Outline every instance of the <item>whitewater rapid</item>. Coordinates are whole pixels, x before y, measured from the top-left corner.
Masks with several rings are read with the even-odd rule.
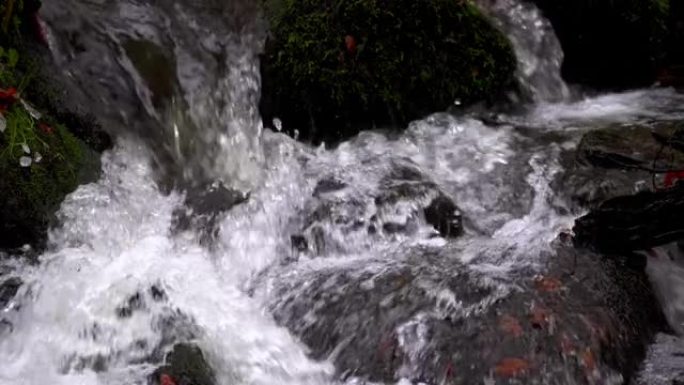
[[[275,277],[284,280],[326,269],[367,263],[369,270],[392,266],[392,254],[411,246],[448,249],[472,270],[491,277],[505,295],[507,271],[535,267],[545,257],[552,239],[572,224],[575,216],[551,204],[557,195],[549,185],[561,171],[559,152],[572,148],[590,122],[621,121],[674,117],[668,107],[682,97],[668,90],[647,90],[588,99],[572,104],[545,105],[524,116],[500,117],[504,120],[540,125],[559,134],[560,141],[535,141],[511,124],[488,125],[477,119],[438,114],[413,123],[402,136],[370,131],[332,149],[310,147],[282,134],[265,130],[263,141],[266,167],[264,182],[252,190],[248,201],[221,215],[219,236],[211,247],[201,245],[198,229],[172,232],[174,212],[185,204],[182,193],[162,194],[155,181],[150,152],[139,140],[122,139],[102,157],[103,171],[99,182],[82,186],[67,197],[58,214],[61,223],[50,231],[50,246],[35,265],[19,258],[4,261],[4,278],[19,277],[24,284],[0,315],[13,326],[0,330],[0,384],[142,384],[155,367],[150,357],[180,341],[192,341],[202,349],[222,384],[334,384],[332,363],[308,358],[306,347],[272,319],[267,304],[279,301],[271,280],[256,279],[266,270],[278,272]],[[398,163],[410,165],[426,175],[451,196],[471,221],[463,239],[450,241],[437,236],[430,226],[420,220],[416,231],[376,237],[359,233],[341,233],[332,221],[325,228],[326,234],[342,246],[326,257],[298,254],[292,247],[290,237],[301,229],[301,218],[320,179],[332,175],[349,186],[337,194],[340,201],[360,200],[361,216],[367,215],[383,174]],[[138,292],[145,304],[128,318],[119,317],[116,310]],[[411,201],[405,209],[390,214],[400,218],[411,219]],[[154,287],[163,291],[164,299],[158,302],[150,291]],[[435,306],[452,294],[442,293]],[[651,103],[667,99],[672,103]]]

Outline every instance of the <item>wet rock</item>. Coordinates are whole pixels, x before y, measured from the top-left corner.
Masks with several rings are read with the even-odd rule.
[[[574,229],[576,243],[585,246],[590,246],[605,252],[617,253],[635,250],[646,250],[653,247],[684,239],[684,225],[682,221],[684,217],[684,183],[679,182],[674,188],[655,192],[645,192],[630,196],[625,196],[612,199],[603,203],[583,217],[577,220]]]
[[[241,192],[228,188],[221,183],[216,182],[208,185],[192,186],[186,189],[185,207],[175,210],[173,214],[173,231],[177,233],[191,229],[195,229],[199,231],[200,235],[200,242],[203,244],[211,244],[217,235],[219,230],[219,221],[224,213],[237,205],[246,201],[249,197]]]
[[[167,298],[166,292],[160,286],[156,285],[152,285],[149,290],[149,293],[154,301],[158,302],[165,301]]]
[[[578,149],[578,159],[596,167],[629,170],[675,170],[684,169],[684,153],[670,143],[678,143],[677,138],[684,133],[684,129],[675,123],[665,123],[653,127],[643,126],[616,126],[589,132],[583,138]]]
[[[684,132],[680,123],[662,123],[651,125],[618,125],[592,131],[584,135],[576,151],[563,154],[563,162],[567,172],[562,174],[554,183],[554,190],[562,192],[567,195],[583,209],[587,207],[594,208],[604,201],[621,196],[632,195],[640,192],[653,191],[664,186],[667,172],[684,168],[684,153],[679,138]]]
[[[127,300],[124,305],[117,308],[116,313],[119,318],[130,318],[134,311],[142,309],[144,306],[142,295],[140,293],[136,293]]]
[[[636,170],[630,171],[600,168],[578,165],[567,172],[554,182],[554,190],[567,195],[576,205],[581,210],[596,207],[605,201],[616,197],[635,194],[644,191],[653,191],[653,181],[651,172]]]
[[[338,191],[346,187],[346,183],[333,178],[328,179],[324,179],[318,182],[314,190],[313,195],[315,196],[319,196],[322,194]]]
[[[21,286],[22,282],[19,278],[15,277],[11,277],[0,282],[0,309],[3,309],[14,297]]]
[[[303,252],[307,251],[309,247],[306,238],[302,235],[292,235],[290,239],[291,239],[291,244],[294,250],[298,251],[299,252]]]
[[[147,308],[147,303],[158,302],[162,302],[167,299],[165,291],[158,285],[152,285],[147,291],[146,296],[144,291],[137,292],[126,299],[121,305],[116,308],[116,313],[118,317],[123,319],[131,317],[135,312]]]
[[[443,237],[455,237],[460,236],[463,232],[462,216],[460,211],[453,202],[449,198],[440,195],[440,196],[434,199],[428,207],[424,209],[424,212],[427,222],[433,226]]]
[[[294,0],[268,1],[266,11],[271,29],[262,60],[263,89],[260,110],[266,122],[280,117],[286,131],[300,130],[303,139],[335,141],[354,135],[364,128],[390,125],[401,129],[411,120],[453,105],[456,100],[468,103],[485,100],[512,87],[516,63],[509,41],[471,3],[435,0],[385,2],[377,0],[367,0],[334,4],[320,0],[295,1]]]
[[[461,235],[463,231],[463,220],[459,208],[442,190],[416,167],[397,162],[377,181],[378,185],[376,189],[362,192],[346,187],[352,184],[342,179],[328,178],[319,183],[303,214],[302,229],[298,235],[305,239],[292,239],[292,244],[305,245],[300,251],[308,250],[317,255],[333,254],[340,251],[350,251],[350,247],[364,248],[369,247],[384,237],[409,237],[421,234],[434,233],[429,230],[429,226],[433,227],[441,236],[453,238]],[[330,187],[325,193],[320,186]]]
[[[170,353],[168,353],[165,359],[165,365],[157,369],[150,377],[148,383],[151,385],[168,385],[162,382],[162,377],[167,376],[177,385],[215,385],[216,381],[214,372],[207,362],[201,350],[195,345],[187,343],[179,343],[174,346]]]
[[[504,384],[523,383],[606,383],[620,374],[628,382],[642,357],[647,342],[664,324],[642,271],[629,269],[586,251],[578,251],[562,246],[541,276],[522,272],[514,273],[515,285],[488,278],[460,263],[451,255],[418,249],[361,264],[298,270],[297,274],[287,274],[281,271],[271,272],[276,298],[270,305],[276,321],[287,327],[310,347],[313,359],[328,358],[334,362],[339,378],[357,377],[374,382],[394,383],[403,377],[415,383],[466,384],[477,382]]]

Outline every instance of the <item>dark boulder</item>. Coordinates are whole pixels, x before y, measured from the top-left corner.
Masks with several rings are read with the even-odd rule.
[[[601,251],[614,253],[627,252],[635,250],[646,250],[653,247],[684,239],[684,183],[680,182],[674,188],[653,192],[644,192],[634,195],[615,198],[605,202],[585,216],[577,220],[574,229],[576,243],[585,246],[592,246]]]
[[[663,123],[652,127],[641,125],[620,125],[592,131],[584,135],[577,151],[578,160],[596,167],[630,170],[662,171],[684,169],[684,153],[678,148],[679,138],[684,132],[683,125],[675,123]]]
[[[462,235],[464,228],[464,220],[461,211],[449,196],[435,183],[409,162],[397,161],[374,181],[369,171],[366,183],[377,184],[377,189],[362,191],[352,188],[353,182],[340,177],[329,176],[318,182],[310,199],[301,215],[300,232],[291,237],[292,250],[296,252],[309,252],[321,256],[342,251],[348,251],[363,249],[383,240],[397,236],[408,237],[425,234],[431,237],[438,234],[446,238],[454,238]]]
[[[15,277],[8,277],[6,280],[4,277],[0,277],[0,310],[2,310],[16,294],[22,284],[22,282],[19,278]]]
[[[424,209],[426,221],[434,227],[443,237],[457,237],[463,233],[463,229],[462,216],[460,211],[452,200],[443,195],[440,195],[431,202],[429,206]]]
[[[165,361],[165,365],[157,369],[150,377],[148,383],[151,385],[165,385],[169,384],[161,379],[166,376],[177,385],[216,385],[215,373],[206,361],[203,353],[197,346],[187,343],[178,343],[173,348],[166,356]]]
[[[404,377],[413,382],[449,384],[496,383],[568,383],[585,384],[606,383],[620,374],[628,382],[643,356],[645,345],[664,324],[642,271],[626,268],[589,252],[560,247],[557,254],[551,258],[543,276],[523,272],[515,273],[515,286],[491,279],[461,263],[447,252],[435,253],[420,248],[366,263],[301,270],[296,276],[271,271],[275,299],[270,305],[276,320],[288,328],[311,348],[311,355],[317,359],[328,358],[334,362],[339,378],[359,377],[375,382],[393,383]]]
[[[586,198],[593,198],[590,213],[577,220],[574,228],[576,244],[589,246],[605,252],[620,253],[648,249],[684,238],[684,228],[681,219],[684,214],[684,186],[680,184],[671,189],[664,189],[675,183],[680,171],[684,170],[684,130],[681,123],[668,122],[647,126],[616,126],[590,132],[583,137],[577,152],[577,167],[566,179],[576,186],[575,194],[579,193]]]
[[[562,174],[555,182],[555,190],[563,192],[582,207],[592,208],[609,199],[645,191],[653,191],[673,182],[672,178],[667,176],[669,171],[684,170],[684,146],[681,138],[684,133],[681,123],[668,122],[649,125],[616,125],[591,131],[584,135],[576,151],[563,154],[563,163],[568,172]]]
[[[191,185],[185,189],[185,205],[175,210],[173,214],[172,232],[177,233],[191,229],[198,231],[200,238],[200,242],[205,245],[211,245],[217,236],[222,215],[233,207],[246,201],[248,196],[240,192],[227,187],[218,181],[210,184],[196,185]]]
[[[28,243],[39,248],[44,245],[48,226],[54,217],[54,213],[65,196],[75,190],[78,185],[95,180],[99,174],[99,155],[71,133],[68,128],[60,124],[39,123],[25,110],[17,104],[4,114],[7,125],[5,131],[0,134],[0,176],[3,181],[0,185],[0,231],[3,235],[0,239],[0,249],[16,248]]]
[[[263,85],[261,110],[265,123],[279,117],[288,133],[298,129],[305,139],[334,141],[353,135],[365,128],[388,125],[402,129],[409,121],[439,110],[445,110],[457,101],[469,103],[488,99],[512,87],[516,61],[509,42],[470,2],[443,0],[396,1],[372,0],[333,2],[322,0],[267,0],[266,12],[272,29],[262,60],[262,75]]]
[[[567,81],[602,88],[625,88],[651,85],[656,79],[659,65],[665,59],[669,5],[678,1],[658,0],[633,0],[611,1],[577,0],[533,0],[550,20],[558,36],[565,54],[565,60],[562,68],[563,76]]]

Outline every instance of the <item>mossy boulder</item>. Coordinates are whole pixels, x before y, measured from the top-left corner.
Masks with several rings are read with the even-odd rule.
[[[624,88],[651,85],[656,79],[659,66],[665,58],[668,30],[669,0],[622,0],[618,1],[606,0],[534,0],[551,22],[558,36],[565,53],[565,59],[562,70],[563,76],[567,81],[602,88]]]
[[[148,380],[148,384],[153,385],[164,385],[169,383],[169,380],[178,385],[215,385],[216,383],[214,370],[210,367],[205,358],[203,353],[196,345],[187,343],[179,343],[174,346],[172,351],[166,356],[165,365],[159,368],[152,374]],[[166,376],[168,380],[164,380]]]
[[[404,127],[409,121],[433,112],[447,109],[457,101],[465,104],[495,97],[514,85],[515,57],[509,42],[470,2],[451,0],[359,0],[341,1],[319,0],[271,0],[265,7],[271,30],[262,60],[262,94],[261,113],[267,125],[276,117],[282,120],[285,130],[291,132],[298,130],[304,138],[316,141],[341,139],[373,126]]]
[[[99,156],[87,147],[84,142],[72,135],[65,126],[49,122],[38,122],[20,103],[16,103],[3,113],[3,119],[6,125],[0,136],[0,189],[0,249],[17,247],[27,244],[39,247],[44,243],[48,225],[62,200],[81,183],[95,178],[99,171]]]

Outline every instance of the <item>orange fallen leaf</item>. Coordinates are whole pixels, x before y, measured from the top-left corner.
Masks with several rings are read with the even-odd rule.
[[[596,368],[596,361],[593,353],[590,348],[587,348],[582,354],[582,358],[581,356],[583,366],[590,372],[593,372]]]
[[[345,43],[345,46],[348,53],[349,54],[353,56],[356,55],[357,51],[357,46],[356,39],[351,35],[346,35],[344,39]]]
[[[526,373],[529,368],[529,363],[523,359],[517,358],[504,358],[495,368],[495,375],[502,377],[516,377]]]
[[[522,326],[521,326],[519,321],[515,317],[508,315],[503,315],[499,320],[499,328],[504,332],[516,338],[522,336],[523,332]]]
[[[555,278],[551,277],[540,277],[535,280],[537,290],[544,292],[554,292],[559,291],[562,287],[561,281]]]

